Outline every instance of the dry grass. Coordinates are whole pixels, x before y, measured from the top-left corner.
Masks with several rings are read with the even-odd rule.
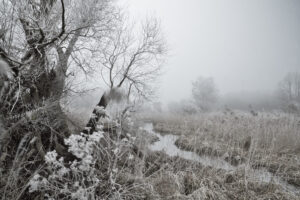
[[[220,157],[235,166],[243,166],[244,168],[259,169],[265,169],[274,175],[280,177],[300,190],[300,120],[297,116],[281,114],[259,113],[258,117],[247,113],[233,113],[231,114],[217,113],[192,116],[173,116],[163,115],[149,116],[145,117],[146,121],[153,122],[155,130],[163,134],[175,134],[180,136],[176,143],[179,148],[189,151],[193,151],[200,155]],[[248,185],[255,184],[250,182]]]
[[[264,114],[256,117],[245,114],[228,115],[220,114],[210,114],[183,118],[174,116],[155,116],[149,117],[145,120],[153,121],[155,130],[160,130],[165,133],[174,133],[180,136],[177,143],[180,148],[196,152],[200,155],[221,156],[232,164],[244,164],[239,166],[233,171],[228,171],[211,167],[206,167],[199,163],[183,159],[179,157],[170,157],[162,152],[151,152],[147,147],[157,139],[138,127],[142,126],[140,116],[134,119],[134,126],[123,123],[122,132],[123,139],[111,140],[109,133],[104,136],[110,140],[109,145],[101,145],[101,150],[97,154],[101,155],[97,161],[96,173],[101,181],[97,189],[98,195],[106,199],[128,199],[163,200],[167,199],[178,200],[206,200],[211,199],[218,200],[241,199],[278,199],[295,200],[299,199],[294,193],[288,192],[280,185],[273,181],[266,183],[258,181],[256,177],[251,177],[251,173],[247,172],[246,168],[266,168],[271,172],[286,179],[291,184],[297,186],[299,179],[299,131],[298,118],[282,115],[270,115]],[[14,181],[25,178],[19,175],[16,180],[13,176],[11,179],[1,177],[3,181],[8,180],[12,194]],[[20,164],[7,175],[13,175],[17,169],[22,169]],[[248,148],[244,147],[248,140],[251,143]],[[125,142],[124,138],[131,139],[132,143]],[[114,150],[117,146],[120,150],[117,154]],[[234,163],[237,157],[241,158],[238,163]],[[9,199],[16,199],[18,193]],[[134,155],[130,160],[129,155]]]
[[[252,200],[259,199],[274,199],[295,200],[299,198],[293,194],[287,192],[282,188],[280,186],[273,183],[264,183],[248,178],[246,173],[243,169],[237,170],[231,173],[210,167],[205,167],[198,163],[182,159],[178,157],[169,157],[160,151],[156,153],[150,153],[146,159],[146,163],[145,167],[147,168],[155,163],[156,169],[152,170],[151,174],[143,179],[153,187],[152,196],[145,199],[162,199],[199,200],[206,200],[210,199],[219,200],[229,200],[234,199],[241,200],[248,199]]]

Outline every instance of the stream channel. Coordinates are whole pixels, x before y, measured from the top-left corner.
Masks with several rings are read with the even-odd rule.
[[[152,151],[164,151],[167,155],[171,156],[178,156],[185,159],[190,160],[201,163],[203,166],[207,166],[212,167],[218,169],[222,169],[228,172],[233,172],[241,167],[245,167],[246,177],[250,180],[267,183],[272,182],[283,187],[287,191],[295,194],[300,196],[300,189],[292,185],[287,183],[286,181],[279,177],[274,175],[266,170],[267,169],[262,169],[256,170],[250,167],[243,165],[237,166],[233,166],[220,157],[200,156],[194,152],[186,151],[180,149],[174,144],[179,137],[180,136],[170,134],[164,135],[157,133],[153,130],[153,123],[146,123],[143,128],[145,130],[149,133],[155,135],[159,140],[149,145],[149,149]]]

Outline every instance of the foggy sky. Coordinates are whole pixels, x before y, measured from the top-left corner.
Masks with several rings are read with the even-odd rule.
[[[164,68],[165,73],[161,78],[159,95],[163,102],[172,101],[191,97],[191,81],[198,76],[210,76],[214,78],[217,86],[222,94],[243,91],[273,91],[286,72],[300,70],[300,1],[296,0],[175,0],[123,0],[129,8],[133,16],[137,19],[150,15],[154,15],[160,18],[165,36],[168,42],[171,54]]]

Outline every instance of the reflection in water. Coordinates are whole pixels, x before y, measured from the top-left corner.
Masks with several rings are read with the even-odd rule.
[[[153,134],[159,138],[159,140],[149,146],[149,149],[153,151],[164,151],[167,155],[172,156],[178,156],[185,159],[195,161],[200,163],[205,166],[213,167],[219,169],[223,169],[227,171],[234,171],[238,168],[231,165],[223,159],[214,157],[206,156],[200,156],[196,153],[182,150],[178,148],[175,144],[175,142],[179,137],[171,134],[163,136],[157,133],[153,130],[153,126],[150,122],[144,125],[143,129],[152,134]],[[298,188],[294,186],[289,184],[285,181],[278,177],[273,175],[265,169],[255,170],[246,166],[244,166],[246,173],[247,178],[252,181],[268,183],[273,182],[277,184],[282,186],[284,189],[297,195],[300,195],[300,192]]]

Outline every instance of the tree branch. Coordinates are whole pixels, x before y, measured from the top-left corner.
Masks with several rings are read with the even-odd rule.
[[[65,25],[66,27],[65,20],[65,11],[64,0],[61,0],[62,10],[61,22],[62,21],[61,31],[56,37],[52,38],[49,42],[41,44],[41,45],[38,46],[42,48],[53,43],[57,40],[62,37],[65,32]]]

